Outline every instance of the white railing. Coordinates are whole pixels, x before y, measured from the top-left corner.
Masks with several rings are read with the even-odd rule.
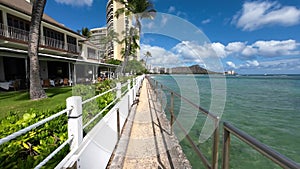
[[[116,87],[87,100],[83,101],[80,96],[74,96],[70,97],[66,100],[67,108],[57,113],[34,124],[18,131],[4,138],[0,138],[0,145],[10,141],[32,130],[66,113],[68,117],[68,139],[62,144],[39,164],[34,168],[40,168],[43,166],[62,149],[68,144],[70,144],[70,153],[60,162],[56,168],[63,168],[67,166],[74,166],[77,168],[93,168],[105,168],[107,164],[112,152],[108,155],[102,157],[101,163],[97,160],[92,161],[90,157],[99,156],[104,153],[105,154],[104,150],[97,151],[100,154],[93,154],[87,153],[88,157],[86,154],[82,154],[82,152],[92,150],[89,149],[91,140],[95,134],[95,130],[100,134],[102,134],[101,129],[99,131],[99,126],[114,124],[116,126],[121,127],[115,130],[119,132],[115,136],[117,137],[110,138],[108,137],[106,141],[112,143],[114,148],[118,140],[114,139],[119,137],[121,129],[122,128],[129,113],[130,107],[134,102],[136,98],[136,94],[141,86],[144,76],[139,76],[133,80],[133,86],[134,87],[130,88],[130,80],[126,83],[122,85],[118,82]],[[114,100],[107,106],[103,109],[88,122],[83,126],[82,121],[82,108],[83,104],[87,103],[93,100],[106,94],[115,91],[117,98]],[[116,104],[104,117],[101,121],[97,123],[93,129],[83,139],[83,130],[96,119],[106,110],[115,103]],[[128,86],[126,90],[122,93],[121,89],[127,85]],[[80,164],[77,162],[80,158]],[[95,153],[96,151],[92,151],[90,152]],[[111,118],[113,116],[116,118]],[[118,103],[115,102],[119,101]],[[115,134],[111,133],[113,135]]]
[[[78,49],[77,45],[72,44],[68,43],[67,44],[67,51],[75,53],[79,53],[82,52]]]
[[[18,40],[26,42],[28,42],[29,36],[29,32],[24,30],[12,27],[2,24],[0,24],[0,35],[5,37]]]
[[[73,148],[71,143],[71,151],[56,167],[57,169],[64,168],[87,168],[91,169],[95,168],[99,169],[106,167],[117,143],[120,137],[121,132],[126,120],[127,120],[131,107],[134,103],[136,99],[136,95],[142,83],[144,76],[140,76],[133,80],[133,86],[131,89],[131,82],[130,80],[125,84],[118,83],[115,89],[117,98],[113,102],[118,101],[113,108],[110,109],[110,110],[79,143],[78,148]],[[77,127],[75,126],[80,126],[82,122],[80,112],[74,114],[79,119],[73,128],[77,131]],[[92,119],[83,126],[80,131],[102,114],[104,110],[102,110]],[[95,96],[84,103],[86,103],[96,99]],[[127,89],[122,93],[121,89],[127,86]],[[77,103],[78,106],[83,104]],[[108,105],[105,109],[110,106],[112,105]]]
[[[20,29],[5,25],[0,23],[0,36],[2,36],[8,38],[25,42],[28,42],[29,40],[29,31],[24,30]],[[55,39],[49,37],[43,36],[42,38],[41,36],[40,44],[47,47],[52,47],[52,48],[64,50],[75,53],[79,53],[78,46],[74,44],[66,43],[63,41]]]
[[[40,44],[46,46],[59,49],[65,50],[65,42],[63,41],[51,38],[50,37],[42,36],[41,39]]]

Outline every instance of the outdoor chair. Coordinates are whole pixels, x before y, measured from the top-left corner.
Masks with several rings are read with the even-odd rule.
[[[69,81],[68,78],[64,78],[63,81],[63,85],[69,85]]]
[[[45,79],[44,81],[43,79],[43,87],[50,87],[50,80],[49,79]]]

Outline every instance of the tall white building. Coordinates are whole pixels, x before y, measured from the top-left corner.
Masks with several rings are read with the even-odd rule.
[[[92,33],[92,34],[89,40],[96,46],[98,47],[99,51],[99,55],[103,60],[106,56],[106,52],[108,44],[105,43],[107,43],[104,39],[106,38],[107,34],[107,28],[105,27],[101,27],[103,28],[94,28],[89,31]]]
[[[112,30],[118,34],[119,35],[118,38],[120,40],[124,39],[125,32],[126,30],[128,31],[130,26],[132,26],[131,18],[129,18],[124,14],[120,14],[120,15],[117,19],[115,16],[116,11],[121,8],[125,6],[121,4],[116,2],[113,0],[108,0],[106,8],[106,16],[107,32],[109,32]],[[113,42],[113,47],[109,46],[108,45],[107,52],[109,58],[112,58],[123,61],[124,59],[121,55],[122,48],[126,47],[125,46],[124,44],[120,44],[116,42]],[[138,50],[136,55],[137,59],[138,61],[139,59],[139,50]]]
[[[125,14],[121,14],[117,19],[115,16],[116,10],[123,7],[123,5],[115,2],[114,0],[108,0],[106,8],[106,16],[107,32],[109,32],[112,30],[117,33],[119,34],[118,39],[120,40],[124,38],[123,32],[126,30],[126,19]],[[113,46],[109,45],[107,49],[107,53],[109,58],[111,58],[119,60],[123,60],[122,56],[121,55],[122,48],[124,48],[124,44],[118,44],[117,42],[113,42]]]

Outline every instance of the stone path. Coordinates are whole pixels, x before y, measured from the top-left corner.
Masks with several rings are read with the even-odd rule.
[[[176,137],[171,134],[169,123],[164,113],[161,112],[160,105],[156,101],[155,95],[147,79],[144,79],[140,93],[139,102],[137,106],[132,109],[124,130],[120,141],[116,149],[114,158],[108,168],[116,168],[133,169],[144,168],[142,169],[151,168],[191,168],[190,164],[183,153]]]

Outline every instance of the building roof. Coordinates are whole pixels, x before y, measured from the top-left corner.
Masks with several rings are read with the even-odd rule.
[[[9,8],[11,8],[15,10],[25,14],[31,16],[32,10],[32,5],[26,1],[24,0],[0,0],[0,4],[5,6]],[[49,23],[56,26],[71,32],[80,36],[82,36],[81,35],[74,31],[69,28],[66,27],[62,24],[58,22],[46,14],[44,12],[42,20],[45,22]]]

